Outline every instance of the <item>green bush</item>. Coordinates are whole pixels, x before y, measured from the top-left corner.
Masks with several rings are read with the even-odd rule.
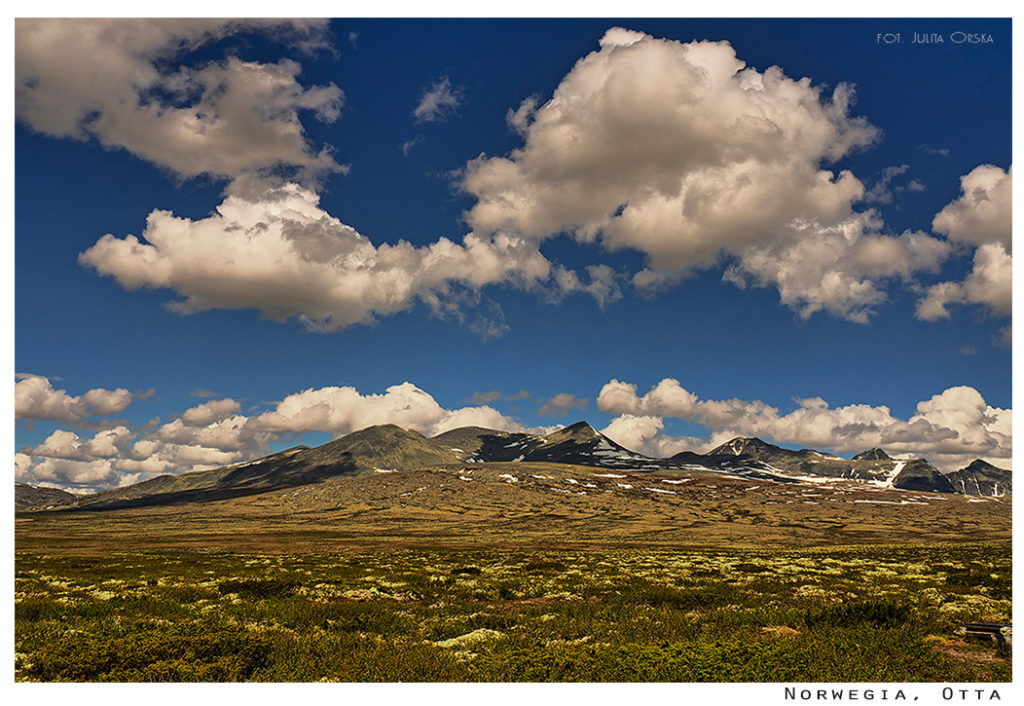
[[[218,590],[221,595],[236,594],[243,598],[248,599],[260,600],[270,598],[278,598],[292,595],[300,584],[296,581],[281,579],[238,579],[218,582]]]
[[[898,627],[907,623],[911,616],[911,607],[905,603],[883,600],[866,600],[807,610],[804,617],[804,623],[809,627],[847,627],[868,624],[880,627]]]
[[[117,626],[105,627],[94,633],[77,632],[65,633],[60,639],[50,640],[39,648],[26,672],[31,678],[46,681],[242,681],[252,678],[256,670],[264,665],[272,644],[266,636],[246,632],[237,627],[206,624],[172,624],[156,629],[150,624],[137,624],[125,627]]]

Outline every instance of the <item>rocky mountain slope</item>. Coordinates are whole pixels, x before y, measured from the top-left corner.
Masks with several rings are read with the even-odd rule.
[[[58,489],[32,486],[25,484],[15,484],[15,510],[22,510],[45,509],[69,504],[75,500],[77,496]]]
[[[1010,495],[1012,491],[1012,471],[1001,469],[980,459],[974,461],[966,467],[946,476],[956,492],[969,495],[988,496],[997,496]]]
[[[755,438],[736,438],[704,454],[684,452],[666,459],[651,458],[622,447],[582,421],[546,435],[466,427],[448,431],[432,438],[391,424],[369,427],[314,448],[300,446],[253,461],[212,470],[161,476],[141,483],[88,496],[56,496],[45,505],[72,506],[86,510],[226,499],[314,483],[333,478],[477,464],[518,463],[563,464],[642,473],[673,472],[680,475],[713,473],[778,483],[858,483],[876,488],[976,495],[1001,495],[1011,493],[1010,473],[979,460],[953,474],[943,475],[924,459],[896,460],[877,448],[848,459],[810,449],[788,450]]]
[[[847,459],[809,449],[795,451],[781,448],[756,438],[736,438],[703,455],[690,452],[679,453],[668,460],[696,467],[727,471],[740,475],[783,482],[792,481],[825,482],[843,480],[854,480],[880,487],[950,493],[956,492],[950,482],[936,469],[924,459],[895,460],[877,448]]]

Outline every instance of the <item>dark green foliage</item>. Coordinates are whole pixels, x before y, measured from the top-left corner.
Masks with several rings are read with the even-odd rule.
[[[873,625],[879,627],[893,627],[906,623],[911,615],[911,607],[906,603],[878,600],[866,600],[827,607],[807,612],[804,618],[804,624],[811,628],[828,626],[849,627],[864,625]]]
[[[67,559],[29,554],[16,556],[15,673],[19,681],[777,681],[1009,681],[1011,661],[991,645],[951,643],[954,628],[966,621],[1010,621],[1010,546],[979,546],[891,547],[777,552],[531,551],[442,551],[315,555],[249,555],[190,552],[141,553]]]
[[[243,598],[257,600],[285,597],[291,595],[299,584],[297,581],[278,579],[245,579],[223,581],[218,584],[218,590],[221,595],[236,594]]]
[[[947,568],[945,582],[948,587],[956,589],[963,589],[983,587],[992,598],[1011,600],[1011,575],[1010,571],[995,572],[986,564],[974,562],[966,566]]]
[[[213,624],[177,624],[155,631],[152,625],[140,622],[127,626],[100,626],[94,633],[70,634],[42,645],[26,673],[30,678],[43,681],[243,681],[251,678],[256,670],[265,664],[271,648],[269,637],[247,632],[239,628]]]

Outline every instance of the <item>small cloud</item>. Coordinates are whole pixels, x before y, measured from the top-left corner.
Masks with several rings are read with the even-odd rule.
[[[902,191],[904,187],[891,187],[892,180],[909,169],[909,165],[905,164],[897,166],[889,166],[882,170],[882,174],[878,181],[864,196],[864,201],[870,203],[891,203],[893,199],[892,195],[893,191]]]
[[[358,48],[357,43],[358,43],[359,33],[352,31],[348,33],[348,40],[351,47],[354,51]]]
[[[926,190],[926,187],[923,183],[916,179],[912,179],[908,184],[906,188],[910,191],[915,192],[921,192]]]
[[[997,334],[992,339],[994,344],[1003,347],[1010,347],[1012,344],[1012,325],[1007,325],[999,330]]]
[[[423,141],[423,136],[418,136],[413,139],[407,141],[402,144],[400,148],[403,154],[402,155],[407,157],[412,149]]]
[[[475,392],[469,400],[476,404],[486,404],[496,401],[516,401],[530,398],[530,393],[524,390],[511,395],[505,395],[499,391],[482,392]]]
[[[505,321],[486,317],[480,317],[474,321],[469,325],[469,329],[483,341],[487,341],[499,338],[505,335],[511,330]]]
[[[950,150],[947,148],[935,148],[925,144],[918,145],[919,150],[931,155],[940,156],[946,158],[950,158]]]
[[[198,388],[189,394],[194,397],[205,398],[210,398],[218,395],[214,392],[204,388]]]
[[[565,417],[569,411],[576,409],[582,410],[587,407],[589,400],[585,398],[580,398],[568,393],[561,393],[549,398],[543,406],[539,408],[538,413],[541,416],[554,417]]]
[[[153,397],[155,394],[155,389],[150,389],[142,390],[138,390],[133,393],[133,398],[136,400],[147,399]]]
[[[962,355],[974,355],[979,351],[976,347],[969,345],[965,345],[958,348],[957,352]]]
[[[469,324],[470,331],[476,334],[483,341],[487,341],[502,337],[508,333],[511,329],[507,323],[502,309],[496,302],[490,302],[489,307],[490,313],[480,315]]]
[[[435,83],[429,91],[425,92],[416,108],[413,112],[416,122],[440,122],[448,119],[462,102],[461,88],[453,87],[449,78],[445,76]]]

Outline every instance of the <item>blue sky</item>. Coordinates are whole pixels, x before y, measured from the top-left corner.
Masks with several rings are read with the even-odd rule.
[[[655,455],[703,449],[733,435],[749,435],[848,454],[878,445],[953,469],[979,457],[1010,466],[1010,25],[1008,20],[608,20],[342,20],[293,24],[19,21],[16,34],[15,221],[16,475],[19,481],[88,491],[247,459],[298,443],[319,443],[370,424],[392,421],[431,435],[462,424],[541,430],[585,419],[625,445]],[[941,34],[944,43],[913,44],[914,34]]]

